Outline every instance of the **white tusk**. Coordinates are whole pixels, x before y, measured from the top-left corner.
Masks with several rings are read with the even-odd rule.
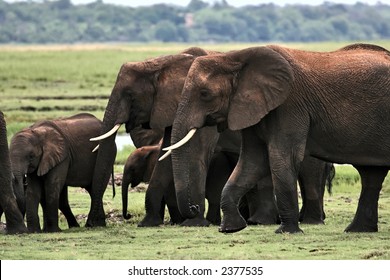
[[[90,139],[90,141],[97,141],[105,139],[112,135],[120,128],[121,124],[116,124],[111,130],[104,134],[100,136],[93,138]]]
[[[172,152],[172,150],[167,151],[163,156],[162,156],[157,160],[160,161],[161,161],[168,157]]]
[[[100,145],[97,145],[92,151],[92,153],[96,152],[99,148]]]
[[[172,145],[168,147],[163,148],[162,150],[167,151],[176,149],[182,146],[186,143],[192,138],[195,133],[197,129],[196,128],[192,128],[188,133],[183,139],[173,145]]]

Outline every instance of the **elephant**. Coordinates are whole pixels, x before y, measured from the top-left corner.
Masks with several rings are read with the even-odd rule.
[[[105,226],[105,218],[102,198],[109,179],[109,170],[106,164],[114,163],[116,151],[114,145],[116,132],[121,124],[125,124],[127,133],[140,126],[144,128],[160,129],[164,130],[162,147],[168,146],[170,142],[170,133],[178,102],[186,74],[193,60],[198,56],[209,53],[199,48],[191,48],[175,55],[168,55],[140,62],[128,63],[123,64],[119,72],[105,111],[101,133],[103,137],[96,137],[92,140],[99,141],[99,147],[93,179],[91,208],[87,220],[87,226]],[[145,198],[145,205],[146,215],[138,226],[156,226],[162,224],[161,205],[163,199],[170,210],[171,220],[176,223],[181,223],[183,220],[177,206],[173,182],[170,159],[157,163],[150,181]]]
[[[132,188],[137,186],[142,182],[149,182],[161,149],[161,142],[157,145],[151,145],[138,148],[130,154],[126,161],[123,172],[122,187],[122,195],[123,217],[126,219],[130,219],[131,215],[127,213],[128,201],[128,189],[130,184]],[[215,225],[219,224],[221,220],[220,211],[220,196],[222,189],[214,186],[223,186],[234,167],[237,161],[237,154],[235,153],[230,155],[226,152],[215,152],[211,160],[206,181],[206,188],[205,197],[208,201],[209,206],[206,217],[207,221]],[[248,220],[251,216],[246,202],[242,211],[246,211]],[[165,204],[162,204],[160,216],[164,218]]]
[[[390,165],[390,152],[388,141],[390,134],[390,123],[382,121],[390,116],[390,52],[379,46],[367,44],[354,44],[332,52],[310,52],[274,45],[255,47],[197,58],[193,63],[188,73],[172,130],[171,142],[175,144],[165,150],[172,150],[172,161],[176,186],[193,172],[186,164],[190,152],[197,154],[197,149],[192,143],[191,135],[197,135],[196,130],[205,126],[241,131],[242,143],[239,160],[236,167],[223,189],[221,197],[221,206],[224,216],[218,231],[227,233],[239,231],[246,227],[245,221],[238,212],[237,204],[241,196],[249,191],[258,180],[271,176],[281,223],[275,233],[302,233],[299,223],[298,198],[296,183],[302,161],[309,156],[328,162],[353,165],[361,175],[362,189],[355,217],[344,231],[349,232],[378,232],[378,200],[383,181]],[[195,201],[188,192],[178,196],[185,196],[181,213],[189,218],[195,215],[199,201]]]
[[[157,158],[160,152],[161,145],[151,145],[138,148],[130,154],[125,163],[123,171],[122,186],[122,199],[123,217],[126,219],[130,219],[131,215],[127,213],[128,199],[128,189],[130,184],[133,189],[137,186],[142,182],[148,183],[153,172]]]
[[[132,133],[134,127],[154,128],[165,129],[162,146],[167,146],[170,142],[171,129],[181,95],[182,88],[189,68],[195,58],[213,53],[197,48],[191,48],[176,55],[172,55],[151,59],[143,62],[129,63],[122,65],[106,108],[103,123],[102,136],[92,139],[100,141],[98,156],[93,182],[91,210],[88,217],[87,226],[105,226],[102,196],[108,181],[108,171],[103,163],[112,163],[115,158],[115,153],[111,147],[117,130],[121,124],[126,124],[126,131]],[[192,183],[198,186],[200,195],[203,199],[199,213],[195,218],[185,221],[182,225],[207,225],[211,223],[219,223],[217,216],[207,214],[206,221],[203,216],[205,192],[216,188],[215,192],[220,192],[225,182],[221,180],[214,180],[214,176],[205,176],[215,150],[224,153],[218,155],[216,159],[226,164],[223,169],[210,169],[220,173],[227,179],[234,167],[239,153],[241,138],[240,133],[226,130],[219,134],[214,128],[204,128],[205,131],[209,129],[211,134],[203,139],[199,139],[203,157],[196,176],[192,176]],[[175,223],[180,223],[184,220],[178,209],[173,181],[172,166],[169,158],[167,161],[158,162],[151,178],[145,199],[146,216],[138,226],[156,226],[162,224],[161,209],[161,204],[164,199],[171,213],[171,219]],[[262,193],[259,200],[252,195],[250,200],[255,200],[256,206],[251,208],[251,213],[248,219],[251,223],[276,223],[278,219],[276,205],[267,203],[256,203],[259,201],[274,201],[272,184],[268,184],[267,187],[262,186]],[[212,207],[219,210],[219,199],[218,204]],[[205,187],[205,183],[212,186],[212,188]],[[323,216],[317,219],[322,222]]]
[[[3,112],[0,111],[0,201],[1,215],[4,211],[6,220],[6,232],[9,234],[15,234],[26,233],[27,231],[26,225],[24,223],[23,215],[20,209],[22,206],[18,205],[14,192],[12,184],[12,177],[11,164],[9,154],[9,150],[7,138],[6,122],[5,121]]]
[[[102,136],[91,140],[100,141],[97,162],[93,181],[91,210],[88,216],[87,226],[105,226],[104,211],[101,199],[108,181],[108,171],[101,162],[109,163],[114,161],[115,155],[112,145],[117,130],[122,123],[126,124],[126,131],[131,133],[134,128],[140,125],[144,128],[165,129],[162,146],[169,146],[171,128],[184,81],[189,67],[194,59],[198,56],[212,53],[198,48],[190,48],[177,55],[170,55],[148,60],[143,62],[129,63],[122,65],[105,111],[103,122]],[[138,226],[156,226],[163,223],[161,215],[161,202],[165,199],[171,214],[171,222],[180,223],[184,220],[177,208],[171,164],[170,160],[157,163],[146,193],[145,202],[146,215]],[[240,133],[230,132],[221,134],[219,142],[223,150],[228,151],[232,149],[239,151]],[[203,218],[204,204],[197,218],[185,221],[182,225],[208,225],[209,221]],[[206,139],[206,146],[210,151],[214,148],[219,136],[215,134],[212,139]],[[201,176],[193,179],[205,189],[206,169],[204,169]],[[270,210],[274,213],[274,222],[277,218],[276,207]],[[219,211],[219,199],[216,207]],[[224,183],[217,187],[222,189]],[[273,199],[272,193],[269,199]],[[208,163],[203,166],[207,167]]]
[[[68,221],[69,227],[75,227],[79,226],[69,206],[67,192],[67,186],[78,186],[84,188],[90,193],[93,173],[96,159],[96,153],[92,153],[95,144],[90,142],[89,138],[100,132],[103,123],[90,113],[81,113],[67,118],[40,121],[18,132],[12,137],[10,145],[10,156],[12,164],[12,172],[14,176],[14,182],[20,189],[27,175],[26,200],[26,213],[27,227],[30,232],[41,232],[38,214],[38,204],[42,203],[44,222],[43,231],[48,232],[55,232],[60,231],[58,224],[58,208],[63,212]]]

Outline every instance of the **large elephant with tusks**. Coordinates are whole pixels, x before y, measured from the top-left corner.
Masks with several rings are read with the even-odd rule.
[[[196,58],[188,73],[175,120],[171,140],[174,145],[172,155],[175,184],[181,213],[187,218],[196,215],[198,200],[192,194],[188,179],[195,175],[189,165],[188,155],[197,153],[197,143],[190,138],[199,129],[206,126],[217,126],[221,129],[229,128],[242,133],[242,143],[239,161],[222,192],[221,205],[224,216],[220,228],[220,232],[236,232],[246,227],[246,222],[240,215],[237,207],[239,199],[250,190],[258,181],[271,176],[275,192],[281,224],[276,232],[300,233],[299,221],[298,200],[296,184],[302,161],[308,156],[339,164],[352,164],[358,171],[362,179],[362,189],[356,214],[351,224],[345,230],[349,232],[372,232],[378,230],[378,200],[383,181],[390,165],[390,122],[386,121],[390,116],[390,52],[380,46],[365,44],[354,44],[332,52],[314,52],[292,49],[274,45],[256,47]]]

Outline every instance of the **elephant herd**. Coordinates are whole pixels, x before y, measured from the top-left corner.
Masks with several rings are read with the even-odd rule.
[[[334,172],[333,163],[352,164],[361,175],[362,189],[355,217],[345,232],[378,232],[378,201],[382,184],[390,165],[390,122],[386,121],[390,114],[390,52],[379,46],[368,44],[353,44],[332,52],[311,52],[270,45],[220,53],[194,47],[177,54],[158,57],[139,62],[125,63],[120,69],[105,111],[103,122],[90,114],[85,113],[66,118],[39,122],[15,134],[8,148],[4,118],[1,113],[1,147],[0,202],[6,217],[8,233],[41,232],[37,208],[41,203],[43,211],[43,231],[51,232],[58,231],[58,208],[64,213],[70,227],[79,226],[69,206],[67,186],[80,186],[87,190],[92,200],[86,227],[106,226],[103,196],[109,181],[116,154],[115,135],[123,123],[137,148],[129,157],[124,168],[122,187],[123,216],[127,219],[131,217],[127,212],[129,184],[133,187],[142,181],[149,182],[145,197],[145,216],[138,226],[157,226],[163,224],[166,205],[169,211],[171,223],[192,226],[220,225],[219,232],[229,233],[242,230],[249,224],[279,224],[277,233],[301,233],[299,223],[324,223],[323,195],[327,184],[329,189]],[[302,208],[298,206],[297,181],[302,195]],[[23,222],[26,214],[27,228]]]

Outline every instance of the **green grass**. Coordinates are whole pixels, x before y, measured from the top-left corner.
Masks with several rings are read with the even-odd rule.
[[[334,182],[333,195],[325,194],[326,226],[300,225],[305,233],[297,235],[282,234],[278,235],[274,234],[276,226],[251,226],[242,231],[232,234],[220,234],[216,226],[204,228],[189,228],[167,225],[155,228],[138,228],[137,224],[145,215],[144,205],[145,193],[130,192],[129,197],[129,211],[134,217],[128,221],[121,219],[121,207],[120,188],[117,186],[117,196],[113,199],[110,185],[104,197],[104,207],[107,214],[107,227],[90,229],[84,227],[90,204],[89,195],[77,188],[70,188],[69,200],[82,228],[68,229],[63,216],[60,220],[61,233],[12,236],[0,234],[0,259],[176,259],[361,259],[390,259],[390,177],[386,178],[379,203],[379,233],[369,233],[347,234],[342,231],[351,221],[355,212],[360,191],[360,178],[351,166],[337,166],[337,174]],[[128,61],[138,61],[165,54],[177,53],[190,46],[182,44],[134,44],[128,45],[25,46],[0,46],[0,109],[4,112],[8,126],[8,138],[12,137],[14,133],[38,120],[68,116],[81,112],[89,112],[101,118],[119,69],[122,63]],[[293,47],[317,51],[327,51],[337,49],[349,43],[346,42],[308,44],[283,44]],[[239,44],[217,45],[198,45],[207,49],[225,51],[252,46],[261,44]],[[123,164],[133,147],[129,146],[117,154],[115,173],[122,173]],[[376,42],[382,46],[390,49],[390,41]]]
[[[351,177],[356,177],[356,172],[351,166],[337,166],[337,174],[332,196],[325,194],[325,209],[327,216],[325,225],[300,225],[305,234],[275,234],[276,225],[266,226],[250,226],[239,232],[232,234],[220,234],[216,226],[201,228],[191,228],[167,225],[154,228],[138,228],[137,224],[144,216],[144,192],[130,192],[129,197],[129,212],[134,216],[128,221],[121,219],[121,201],[118,188],[116,197],[113,199],[110,185],[104,197],[104,207],[107,214],[107,227],[90,229],[84,227],[90,204],[89,195],[77,188],[71,188],[69,198],[73,211],[82,227],[75,229],[67,229],[66,222],[62,216],[60,220],[63,233],[34,234],[15,236],[0,235],[0,259],[106,259],[183,259],[188,260],[197,259],[268,259],[275,260],[284,259],[313,260],[344,259],[390,259],[390,205],[389,184],[385,183],[379,203],[379,233],[344,233],[343,231],[352,219],[356,208],[360,187],[358,182],[350,186]]]

